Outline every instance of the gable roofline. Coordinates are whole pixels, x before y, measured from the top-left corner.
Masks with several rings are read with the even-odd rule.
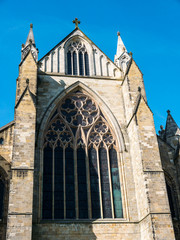
[[[20,97],[15,106],[15,109],[18,107],[26,92],[28,91],[31,98],[33,102],[33,103],[35,107],[35,97],[34,96],[29,89],[29,85],[27,83],[27,85]]]
[[[49,51],[38,61],[38,63],[43,60],[46,56],[49,56],[50,52],[54,50],[54,49],[58,47],[58,45],[62,44],[65,40],[69,38],[74,32],[79,31],[84,35],[87,39],[88,40],[100,51],[104,53],[103,54],[107,57],[108,61],[109,61],[115,65],[117,69],[118,69],[122,72],[121,68],[118,67],[105,53],[91,40],[81,29],[77,28],[75,29],[71,32],[62,40],[57,44]]]
[[[29,49],[26,55],[20,63],[19,66],[20,67],[26,59],[29,54],[30,51],[31,53],[31,54],[36,64],[37,64],[37,63],[32,53],[31,48],[32,44],[31,44]]]
[[[143,74],[142,71],[141,71],[133,57],[131,57],[131,60],[129,61],[131,61],[129,65],[125,74],[125,76],[128,75],[130,68],[133,62],[134,62],[138,69],[142,75],[142,79],[143,78]]]
[[[0,132],[11,126],[15,124],[15,121],[14,120],[9,123],[5,125],[0,128]]]
[[[140,92],[136,99],[136,102],[134,108],[133,113],[126,127],[127,127],[127,129],[130,124],[132,120],[136,114],[138,110],[141,100],[142,99],[150,111],[153,116],[153,113],[144,97],[141,93],[142,92]]]

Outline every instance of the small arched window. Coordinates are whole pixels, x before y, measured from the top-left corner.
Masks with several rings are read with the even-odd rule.
[[[74,75],[88,76],[90,75],[89,70],[89,57],[86,49],[85,44],[84,44],[78,40],[77,41],[71,42],[67,49],[67,74]]]
[[[3,145],[4,143],[4,139],[2,138],[0,138],[0,145]]]
[[[114,219],[123,217],[121,190],[120,184],[119,165],[118,161],[116,140],[109,126],[98,105],[87,95],[80,91],[76,91],[62,100],[59,104],[45,131],[43,150],[43,191],[42,214],[42,219],[95,219],[100,218],[105,219],[110,218]]]

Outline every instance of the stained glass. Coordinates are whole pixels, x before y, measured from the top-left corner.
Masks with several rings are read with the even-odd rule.
[[[103,218],[112,218],[111,200],[110,195],[109,175],[108,170],[107,153],[106,149],[102,147],[99,150],[100,169],[101,177],[101,187],[102,195],[103,213]]]
[[[52,219],[52,149],[48,146],[44,148],[44,153],[43,170],[43,219]]]
[[[114,204],[114,212],[115,218],[121,218],[123,217],[122,206],[121,192],[120,187],[119,171],[118,166],[117,157],[117,153],[115,149],[113,148],[109,150],[110,160],[111,173],[112,183],[113,198]]]
[[[66,218],[72,219],[75,218],[75,194],[74,177],[74,153],[72,148],[68,147],[67,149],[66,147],[65,156],[66,161],[65,164],[65,171],[66,181],[65,179],[66,187]]]
[[[77,75],[78,74],[77,69],[77,55],[75,51],[73,53],[73,75]]]
[[[55,148],[54,153],[54,162],[55,166],[54,169],[55,173],[54,180],[54,218],[57,219],[63,219],[64,217],[64,196],[63,179],[63,149],[59,145]]]
[[[85,75],[88,76],[89,76],[89,58],[87,52],[86,52],[84,56],[85,56]]]
[[[79,218],[88,218],[88,210],[87,191],[87,187],[86,170],[86,158],[85,151],[81,146],[77,151],[77,165],[78,183],[78,191],[79,209]]]
[[[90,177],[91,195],[92,213],[92,218],[99,218],[101,217],[100,210],[100,206],[99,189],[99,179],[98,174],[97,159],[97,155],[96,151],[92,146],[89,150],[89,159]]]
[[[88,219],[91,215],[93,219],[104,218],[112,218],[112,206],[114,206],[114,212],[113,216],[116,218],[122,218],[123,216],[120,183],[117,153],[115,149],[116,142],[112,132],[98,106],[90,97],[82,92],[79,89],[74,92],[63,99],[58,106],[51,118],[46,130],[44,141],[43,178],[42,219]],[[77,41],[75,47],[81,47]],[[109,190],[112,182],[112,194]],[[85,149],[89,149],[87,157]],[[92,197],[88,202],[88,196]],[[87,178],[89,178],[90,183],[87,182]],[[91,213],[89,217],[90,209]],[[103,210],[101,214],[101,209]]]
[[[80,75],[84,75],[83,61],[83,56],[82,52],[79,52],[79,73]]]
[[[71,61],[71,52],[68,52],[67,55],[67,64],[68,74],[72,74],[72,70]]]

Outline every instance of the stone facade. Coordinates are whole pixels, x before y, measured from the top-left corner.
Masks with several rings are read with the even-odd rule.
[[[72,32],[41,59],[37,61],[38,52],[35,43],[31,24],[30,31],[26,43],[22,48],[22,60],[19,67],[19,76],[17,82],[15,112],[15,118],[13,122],[0,129],[0,136],[3,140],[0,146],[0,169],[5,173],[0,173],[6,182],[3,208],[3,217],[0,223],[0,238],[5,239],[22,239],[26,240],[35,239],[111,239],[164,240],[175,239],[165,182],[166,172],[175,175],[177,170],[174,164],[174,155],[178,156],[176,149],[159,136],[157,141],[154,125],[153,116],[147,102],[142,74],[131,55],[127,52],[118,33],[118,45],[114,63],[77,27]],[[116,147],[122,199],[123,217],[119,218],[114,217],[93,219],[43,219],[43,156],[43,144],[48,123],[56,113],[55,109],[64,98],[79,91],[89,97],[99,108],[103,117],[107,122],[116,140]],[[175,230],[178,235],[178,229],[177,223],[179,214],[176,216]],[[178,203],[179,192],[177,191],[176,197]],[[177,145],[171,137],[170,142]],[[178,184],[178,177],[174,183]],[[169,154],[164,154],[164,149]],[[78,129],[82,129],[79,123]],[[88,198],[88,204],[92,201]],[[169,176],[169,181],[173,181]]]

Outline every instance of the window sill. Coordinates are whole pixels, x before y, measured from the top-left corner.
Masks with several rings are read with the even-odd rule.
[[[46,219],[48,220],[43,219],[38,223],[43,224],[48,224],[46,223],[51,224],[55,223],[64,224],[75,224],[82,223],[87,224],[91,223],[96,224],[113,223],[127,222],[127,219],[121,218],[114,219],[110,219],[106,218],[108,219],[78,219],[74,220],[72,219],[66,220],[68,219],[64,220],[50,220]]]

